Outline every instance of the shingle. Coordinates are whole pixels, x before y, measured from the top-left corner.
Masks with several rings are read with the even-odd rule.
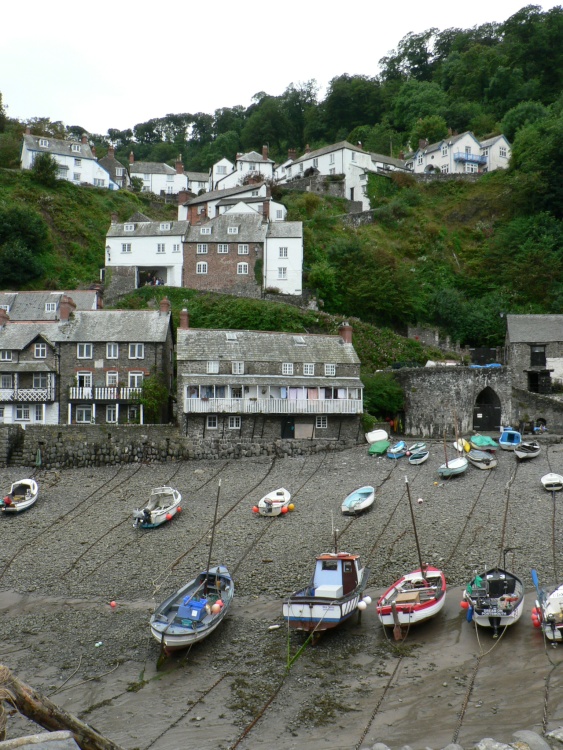
[[[106,237],[140,237],[163,236],[185,236],[189,228],[189,221],[175,221],[165,222],[143,221],[131,219],[123,224],[110,224]],[[124,231],[125,224],[131,224],[135,224],[135,229],[132,231]],[[161,229],[161,224],[169,224],[171,229]]]
[[[256,184],[236,187],[210,191],[186,201],[183,205],[187,206],[210,202],[218,198],[223,198],[240,193],[249,192],[256,190],[262,187],[265,183],[258,183]]]
[[[224,243],[249,242],[264,242],[268,225],[264,223],[261,215],[256,213],[234,214],[227,213],[212,219],[204,225],[190,227],[187,236],[187,242],[195,243],[218,242]],[[238,227],[238,234],[233,234],[228,233],[228,227]],[[211,230],[211,234],[201,234],[202,226]]]
[[[268,225],[268,238],[302,238],[303,234],[303,227],[302,222],[273,222]]]
[[[168,175],[172,174],[176,174],[176,170],[165,163],[145,162],[134,162],[130,164],[130,174],[164,174]]]
[[[509,343],[538,343],[559,342],[563,341],[563,315],[507,315],[507,336]]]
[[[66,294],[71,297],[79,310],[95,310],[97,302],[97,292],[92,290],[72,290],[70,291],[51,292],[45,291],[19,292],[0,292],[0,305],[9,305],[8,315],[11,321],[45,321],[58,319],[59,314],[58,307],[61,297]],[[56,310],[52,312],[46,312],[45,307],[47,303],[56,303]]]
[[[56,139],[49,136],[36,136],[28,134],[24,134],[23,138],[28,151],[45,152],[58,155],[71,156],[75,158],[79,158],[95,160],[90,147],[88,143],[84,144],[79,141],[71,141]],[[48,140],[48,146],[39,146],[39,140]],[[80,150],[73,151],[72,146],[79,146]]]

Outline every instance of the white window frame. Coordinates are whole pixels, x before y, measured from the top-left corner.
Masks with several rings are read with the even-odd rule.
[[[83,404],[81,405],[77,405],[75,415],[77,424],[92,424],[92,404]]]
[[[228,419],[228,429],[241,429],[241,417],[239,416],[229,416]]]
[[[282,364],[282,375],[293,375],[294,371],[294,364],[285,362],[283,363]]]
[[[233,235],[238,234],[238,226],[228,226],[227,230],[227,234],[231,234]]]
[[[169,222],[164,222],[160,223],[160,230],[163,231],[167,231],[171,229],[171,223]]]
[[[315,424],[315,428],[318,429],[326,429],[328,426],[328,420],[326,415],[317,415],[316,417]]]
[[[47,147],[49,146],[49,142],[47,139],[41,138],[39,141],[39,146],[42,147]]]
[[[117,404],[107,404],[106,407],[106,424],[115,424],[118,422],[117,411]]]
[[[441,171],[444,174],[448,174],[449,172],[449,165],[447,164],[443,165],[442,164]]]
[[[418,154],[417,159],[417,165],[420,166],[423,164],[423,154]]]
[[[219,243],[217,247],[218,254],[228,254],[229,250],[229,244],[227,243]]]
[[[107,342],[106,345],[106,359],[118,359],[119,355],[119,344],[114,342]]]
[[[318,158],[314,157],[316,158],[313,158],[313,166],[314,168],[318,168]]]
[[[279,258],[288,258],[288,247],[279,247]]]
[[[207,415],[206,426],[207,429],[218,429],[218,419],[217,415]]]
[[[105,187],[105,180],[100,178],[94,178],[93,183],[94,181],[94,186],[99,187]]]
[[[218,374],[219,372],[219,361],[207,361],[207,367],[206,372],[209,374]]]
[[[80,158],[74,158],[74,166],[77,167],[81,167],[82,165],[82,159]]]
[[[507,148],[505,147],[499,147],[499,157],[502,158],[507,158]]]
[[[92,389],[92,380],[93,380],[91,371],[76,371],[76,381],[79,388],[88,389]]]
[[[206,275],[208,272],[208,266],[207,262],[198,262],[196,266],[196,274],[201,275]]]
[[[47,372],[40,372],[36,373],[33,373],[33,389],[46,389],[48,386],[49,378]]]
[[[121,248],[121,252],[126,254],[130,254],[132,251],[132,247],[131,243],[122,243]]]
[[[278,267],[278,277],[277,275],[278,280],[287,280],[287,267]]]
[[[30,404],[16,404],[15,414],[14,421],[30,421]]]
[[[93,343],[77,343],[77,359],[93,359]]]
[[[335,164],[335,157],[334,153],[331,153],[330,156],[329,160],[329,164]]]
[[[12,374],[6,373],[2,373],[4,374],[0,374],[0,388],[5,389],[13,389],[13,378]]]
[[[283,210],[281,209],[276,209],[276,219],[283,219]]]
[[[72,152],[80,153],[81,149],[81,146],[78,144],[72,144],[71,148]]]
[[[243,374],[244,374],[244,361],[232,361],[232,374],[236,375]]]
[[[11,350],[0,350],[0,361],[12,361],[13,357],[13,351]]]
[[[237,275],[248,275],[248,263],[238,263],[237,266]]]
[[[325,376],[332,377],[336,376],[336,364],[330,363],[326,364],[325,362],[324,368],[324,372]]]
[[[128,388],[142,388],[144,379],[144,373],[141,371],[128,371]]]
[[[216,174],[219,175],[226,175],[226,166],[224,165],[218,165],[216,168]]]
[[[441,155],[444,157],[448,155],[448,146],[446,145],[442,145],[441,151]]]
[[[200,234],[203,235],[211,235],[211,227],[201,227],[200,230]]]
[[[247,244],[239,244],[238,247],[238,255],[248,255],[249,253],[249,245]]]
[[[73,181],[79,182],[81,179],[81,173],[73,173]]]
[[[128,349],[129,359],[144,359],[145,356],[144,343],[129,343]]]
[[[172,248],[172,252],[174,253],[178,253],[181,251],[180,246],[180,244],[173,244]]]
[[[135,224],[129,223],[125,224],[124,225],[124,231],[127,232],[131,232],[135,230]]]
[[[56,312],[56,310],[57,306],[55,302],[48,302],[46,303],[45,304],[45,312]]]
[[[34,423],[44,423],[45,406],[43,403],[36,403],[34,406]]]
[[[304,363],[303,366],[303,375],[306,376],[314,376],[315,372],[315,364],[313,363]]]
[[[115,387],[118,385],[119,377],[119,372],[116,370],[107,370],[106,373],[106,387]]]
[[[157,243],[157,254],[164,254],[165,252],[165,243]]]
[[[206,243],[198,243],[197,246],[196,250],[196,254],[207,254],[208,252],[208,244]]]

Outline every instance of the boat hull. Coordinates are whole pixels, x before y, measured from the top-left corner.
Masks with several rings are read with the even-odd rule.
[[[540,480],[545,490],[553,492],[563,490],[563,476],[553,473],[548,473],[542,477]]]
[[[468,463],[467,459],[463,457],[458,457],[439,467],[438,471],[439,477],[446,478],[462,474],[468,469]]]
[[[500,436],[498,443],[502,450],[508,450],[512,451],[522,442],[522,438],[520,433],[516,431],[512,430],[505,430]]]
[[[429,456],[429,451],[420,451],[422,452],[413,453],[408,459],[409,463],[413,465],[419,465],[424,463],[428,460]]]
[[[259,514],[265,516],[278,516],[285,513],[282,508],[288,508],[291,498],[289,491],[284,488],[279,488],[260,499],[257,506]]]
[[[171,520],[179,511],[182,496],[178,490],[166,486],[153,489],[151,493],[151,498],[144,507],[134,511],[134,527],[145,529],[155,528]]]
[[[514,453],[517,459],[521,461],[528,460],[536,457],[540,454],[541,449],[538,443],[525,443],[523,442],[514,448]]]
[[[342,513],[346,515],[356,515],[366,510],[373,505],[375,496],[375,489],[371,486],[364,486],[355,491],[347,496],[342,504],[341,509]]]
[[[469,614],[468,619],[480,627],[493,629],[498,636],[498,630],[512,625],[518,621],[522,615],[524,603],[524,588],[522,582],[517,576],[502,569],[498,568],[489,570],[474,579],[464,592],[463,597],[469,606]]]
[[[497,458],[492,454],[488,453],[485,451],[478,451],[472,448],[466,455],[467,459],[472,465],[481,470],[487,470],[494,469],[498,464]]]
[[[426,621],[437,615],[444,606],[446,598],[446,581],[443,572],[435,568],[429,567],[426,573],[430,585],[425,587],[420,568],[402,577],[388,588],[378,601],[376,607],[378,616],[382,624],[387,627],[394,627],[397,623],[402,626],[410,626]],[[395,606],[395,614],[393,610],[393,602]]]
[[[378,429],[365,434],[366,441],[370,444],[376,443],[377,442],[384,441],[388,439],[388,433],[382,429]]]
[[[541,625],[543,633],[548,640],[555,642],[559,642],[563,641],[563,584],[546,596],[542,594],[542,601],[539,605],[541,610]]]
[[[39,491],[37,483],[32,479],[21,479],[11,485],[9,494],[3,499],[0,498],[0,511],[7,515],[16,514],[27,510],[33,506],[37,500]]]

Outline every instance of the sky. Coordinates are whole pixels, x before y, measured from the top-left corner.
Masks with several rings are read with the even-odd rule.
[[[212,113],[220,107],[250,106],[254,94],[262,91],[277,97],[290,85],[316,79],[321,99],[331,78],[344,74],[375,76],[379,72],[378,61],[392,50],[408,32],[420,33],[434,26],[441,31],[452,27],[466,29],[489,22],[502,22],[528,4],[538,5],[545,11],[561,3],[518,0],[473,0],[467,3],[438,0],[397,0],[393,1],[357,0],[350,6],[318,0],[284,0],[279,3],[270,2],[219,0],[203,3],[173,0],[160,4],[126,0],[99,0],[91,4],[80,3],[61,6],[56,12],[42,0],[26,0],[24,14],[17,3],[7,3],[2,12],[3,33],[0,48],[0,91],[8,116],[23,120],[40,116],[82,127],[90,133],[106,135],[108,128],[124,129],[170,113]]]

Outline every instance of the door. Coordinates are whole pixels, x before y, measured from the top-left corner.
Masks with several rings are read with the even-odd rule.
[[[293,439],[295,435],[295,421],[294,417],[282,417],[281,435],[282,439]]]
[[[501,424],[501,405],[499,397],[492,388],[487,387],[478,394],[473,411],[473,429],[477,431],[498,431]]]

